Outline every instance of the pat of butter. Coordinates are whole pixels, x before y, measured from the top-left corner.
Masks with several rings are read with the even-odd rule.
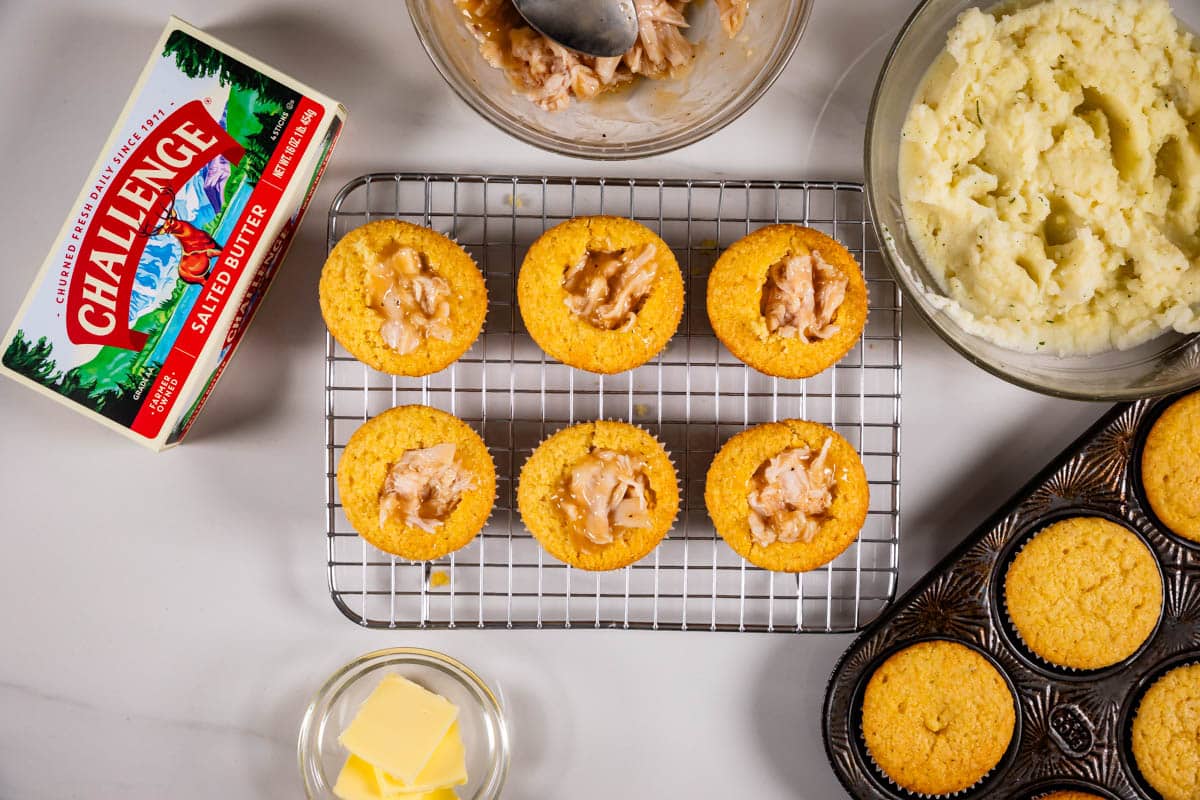
[[[466,768],[465,750],[457,722],[455,722],[415,780],[409,784],[375,766],[375,776],[381,792],[386,796],[415,794],[465,784],[468,778]]]
[[[333,791],[336,796],[342,800],[379,800],[383,797],[372,766],[354,755],[350,755],[338,776]]]
[[[384,793],[376,779],[375,768],[356,756],[350,754],[338,777],[332,792],[341,800],[459,800],[453,789],[441,788],[430,791],[394,793]]]
[[[363,704],[355,718],[339,738],[340,743],[354,755],[410,785],[414,783],[457,718],[457,707],[444,698],[398,675],[391,674],[383,679]]]

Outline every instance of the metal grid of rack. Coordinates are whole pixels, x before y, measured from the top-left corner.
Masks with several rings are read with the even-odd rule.
[[[898,571],[901,395],[901,295],[883,267],[859,183],[564,178],[467,175],[378,174],[359,177],[341,191],[331,207],[327,237],[330,248],[347,231],[373,219],[397,218],[428,226],[455,238],[479,263],[488,284],[489,310],[483,334],[463,358],[442,372],[418,379],[389,376],[360,364],[329,337],[326,354],[326,524],[329,590],[336,605],[348,618],[366,627],[611,627],[690,630],[845,632],[860,630],[894,599]],[[626,216],[650,226],[674,249],[687,285],[685,312],[677,335],[655,360],[626,373],[604,377],[576,370],[548,358],[525,332],[516,303],[516,275],[526,247],[547,228],[574,216],[601,213]],[[793,416],[832,425],[860,451],[872,490],[869,517],[856,543],[827,566],[801,575],[766,572],[743,561],[716,535],[703,505],[704,479],[713,454],[730,436],[754,424]],[[707,273],[724,247],[757,227],[781,221],[804,224],[830,234],[845,244],[865,268],[871,313],[862,340],[837,366],[811,379],[796,381],[772,378],[743,366],[713,336],[704,307]],[[439,407],[467,421],[483,436],[497,465],[498,495],[492,519],[471,545],[434,562],[409,562],[378,551],[357,536],[343,514],[337,495],[336,470],[345,442],[362,421],[389,408],[413,402]],[[516,481],[522,464],[538,443],[561,427],[602,417],[634,422],[655,434],[673,455],[682,486],[680,515],[671,534],[652,554],[630,568],[592,574],[565,566],[544,552],[524,528],[515,508]]]

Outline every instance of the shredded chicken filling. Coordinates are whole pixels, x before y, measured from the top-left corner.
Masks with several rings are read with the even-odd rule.
[[[718,8],[723,29],[731,37],[736,36],[741,30],[745,22],[749,9],[749,0],[715,0]]]
[[[614,252],[587,251],[581,259],[566,270],[563,285],[567,293],[566,304],[573,313],[598,328],[605,330],[627,330],[632,327],[640,310],[651,290],[656,273],[655,256],[657,247],[653,243]]]
[[[564,48],[526,25],[509,0],[454,0],[466,22],[479,41],[482,54],[493,67],[504,70],[515,87],[539,107],[549,111],[566,109],[573,98],[586,100],[629,83],[636,77],[663,78],[676,77],[689,67],[695,55],[695,46],[682,33],[689,25],[683,13],[692,0],[634,0],[639,26],[638,40],[632,48],[620,57],[598,58],[583,55]],[[717,0],[722,26],[730,38],[740,32],[748,12],[749,0]]]
[[[430,269],[423,255],[411,248],[401,247],[395,253],[370,263],[367,270],[367,305],[384,317],[379,330],[387,346],[402,355],[415,351],[426,338],[449,341],[452,335],[450,323],[450,287],[446,280],[439,276]]]
[[[650,507],[652,496],[644,459],[633,454],[596,447],[571,468],[556,499],[565,513],[573,542],[580,550],[589,551],[611,544],[620,537],[623,529],[642,529],[651,527]]]
[[[840,329],[833,321],[846,296],[848,278],[814,251],[805,255],[789,254],[769,268],[762,294],[761,312],[765,320],[768,333],[787,338],[797,338],[806,343],[830,338]]]
[[[811,541],[816,535],[832,504],[835,480],[834,469],[827,462],[832,439],[826,438],[820,450],[814,454],[811,448],[802,446],[785,450],[764,463],[756,472],[751,481],[749,526],[754,541],[764,547],[776,542],[790,543]]]
[[[405,451],[389,470],[380,495],[380,527],[384,526],[389,518],[397,518],[406,524],[432,534],[441,526],[458,505],[464,493],[475,488],[474,479],[456,457],[456,444],[445,443],[430,447]]]

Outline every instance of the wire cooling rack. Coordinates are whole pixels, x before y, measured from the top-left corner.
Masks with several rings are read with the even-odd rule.
[[[445,371],[420,379],[394,377],[369,369],[328,338],[326,356],[326,451],[328,578],[333,601],[347,617],[366,627],[609,627],[702,630],[851,632],[871,622],[894,599],[898,567],[901,393],[901,296],[882,264],[860,184],[841,183],[562,178],[466,175],[376,174],[355,179],[336,196],[329,215],[328,246],[349,230],[376,218],[397,218],[432,227],[457,239],[481,265],[488,285],[489,309],[483,334],[467,354]],[[653,228],[674,250],[686,280],[686,305],[679,331],[660,356],[638,369],[610,377],[581,372],[548,358],[525,332],[516,303],[516,274],[526,249],[545,229],[574,216],[602,213],[631,217]],[[716,450],[732,435],[754,424],[793,416],[832,425],[860,451],[872,490],[868,520],[856,542],[828,566],[800,575],[766,572],[744,562],[715,533],[702,502],[706,471]],[[836,367],[805,381],[770,378],[742,365],[714,338],[705,309],[706,276],[722,249],[757,227],[780,221],[806,224],[840,239],[864,266],[871,301],[868,326],[860,342]],[[497,465],[498,495],[493,518],[471,545],[435,562],[410,562],[380,552],[355,535],[337,497],[336,467],[348,437],[363,421],[391,407],[414,403],[436,406],[463,418],[483,436]],[[680,515],[669,538],[641,562],[622,570],[593,574],[567,567],[545,553],[523,527],[515,503],[520,467],[538,443],[561,427],[602,417],[634,422],[653,432],[672,453],[683,487]]]

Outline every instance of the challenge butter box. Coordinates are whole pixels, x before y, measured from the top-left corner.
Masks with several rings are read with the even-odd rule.
[[[346,111],[340,105],[173,17],[152,55],[9,332],[0,345],[4,373],[158,451],[183,439],[240,341],[289,246],[341,130]]]

